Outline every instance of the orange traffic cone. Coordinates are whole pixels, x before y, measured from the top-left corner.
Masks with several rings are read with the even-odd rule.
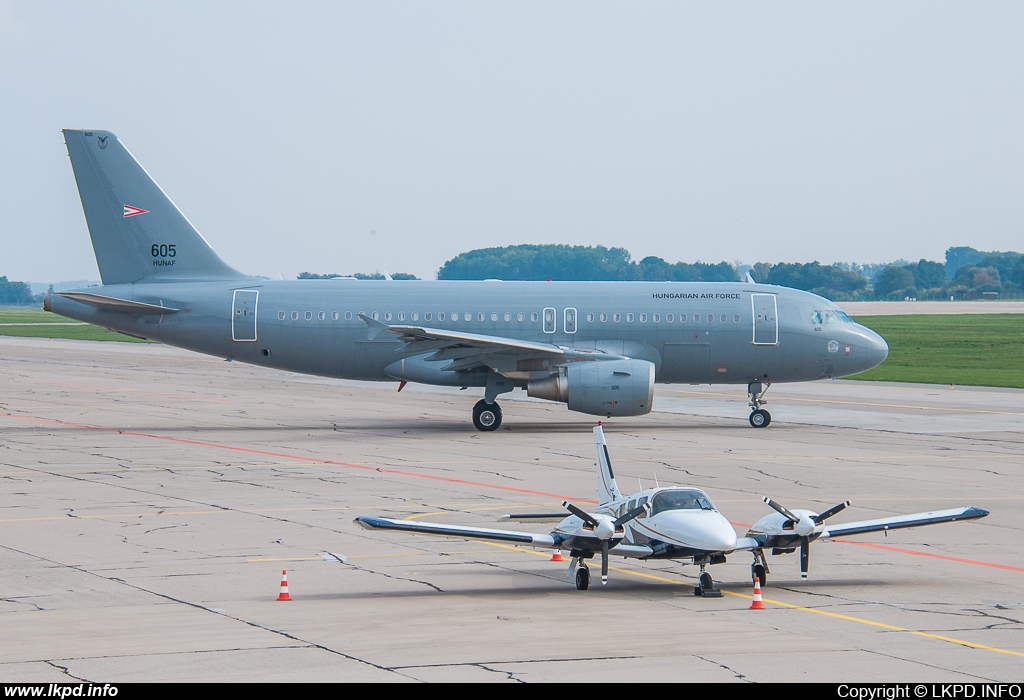
[[[555,562],[560,562],[564,561],[562,556],[559,550],[555,550],[552,556],[550,561]]]
[[[287,575],[286,571],[282,571],[282,575],[280,587],[280,593],[277,599],[279,601],[289,601],[293,599],[289,595],[287,579]]]
[[[749,609],[754,610],[762,610],[766,609],[762,600],[759,577],[755,577],[754,582],[754,593],[752,602]]]

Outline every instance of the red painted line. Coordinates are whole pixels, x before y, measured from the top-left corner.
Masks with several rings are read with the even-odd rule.
[[[998,564],[962,558],[917,551],[898,548],[871,543],[860,542],[843,539],[833,539],[832,541],[864,547],[874,548],[899,553],[915,555],[949,561],[1018,572],[1024,572],[1024,568]]]
[[[176,443],[193,445],[266,456],[332,465],[376,472],[452,483],[553,498],[560,500],[573,500],[577,502],[596,503],[594,499],[573,498],[545,492],[491,484],[372,466],[341,462],[312,457],[273,452],[208,442],[123,430],[28,416],[19,416],[7,413],[0,416],[20,420],[109,433],[167,441]]]

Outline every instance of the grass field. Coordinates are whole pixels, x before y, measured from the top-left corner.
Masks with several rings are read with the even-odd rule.
[[[852,378],[862,380],[1024,388],[1024,314],[929,315],[859,316],[857,321],[881,334],[890,345],[889,358],[879,367]],[[146,342],[101,328],[79,323],[39,310],[0,307],[0,335],[29,337],[136,342]]]
[[[75,321],[40,310],[11,307],[0,308],[0,335],[24,337],[51,338],[132,342],[148,342],[119,333]]]
[[[852,378],[865,380],[1024,388],[1024,314],[1011,314],[860,316],[854,320],[882,334],[891,348],[886,361],[878,367]]]

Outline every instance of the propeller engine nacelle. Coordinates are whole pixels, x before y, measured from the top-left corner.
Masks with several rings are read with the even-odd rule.
[[[567,403],[570,410],[588,414],[608,417],[619,416],[635,416],[647,414],[652,410],[655,376],[655,365],[645,360],[631,359],[602,361],[573,362],[547,378],[530,381],[527,385],[527,394],[532,397]]]
[[[802,509],[791,511],[768,497],[761,499],[777,513],[766,516],[755,523],[748,533],[758,535],[766,545],[781,553],[793,551],[795,543],[800,545],[800,565],[802,579],[807,577],[809,566],[809,544],[824,530],[823,525],[825,520],[840,512],[851,504],[848,500],[819,513]]]

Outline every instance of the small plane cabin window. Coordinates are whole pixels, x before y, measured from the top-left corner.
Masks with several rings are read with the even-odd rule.
[[[498,315],[495,311],[490,314],[490,319],[493,323],[498,321]],[[482,313],[481,316],[482,318]]]
[[[517,321],[522,322],[525,320],[525,315],[522,311],[517,314]]]
[[[351,311],[346,311],[345,314],[345,320],[349,321],[353,319],[353,315]]]
[[[670,313],[666,314],[666,322],[669,323],[673,323],[674,319],[674,314]]]
[[[601,322],[603,323],[607,322],[608,318],[608,314],[606,313],[601,313],[599,317]]]
[[[503,318],[506,323],[511,321],[511,313],[509,312],[505,312]]]
[[[417,322],[419,319],[419,313],[417,312],[412,312],[411,317],[412,322]]]
[[[660,322],[660,314],[656,313],[652,315],[652,320],[655,324]]]
[[[726,323],[728,319],[728,318],[727,314],[723,313],[720,317],[720,322],[722,323]]]
[[[612,317],[614,323],[619,323],[622,316],[618,313],[614,313]]]
[[[652,500],[652,515],[671,510],[715,510],[714,506],[703,492],[693,489],[672,489],[658,492]]]
[[[646,313],[643,313],[639,314],[639,322],[642,323],[646,323],[647,321],[647,315]]]
[[[322,311],[321,311],[319,312],[318,313],[318,320],[322,321],[326,320],[326,312]]]
[[[432,319],[432,313],[428,311],[424,313],[424,320],[427,321],[431,321]]]
[[[738,323],[737,324],[741,322],[741,316],[739,313],[735,313],[737,314],[734,314],[733,319],[734,323]]]
[[[331,315],[333,321],[338,321],[339,319],[339,312],[337,311],[333,311]]]
[[[388,311],[384,313],[384,320],[387,321],[391,321],[392,319],[392,312]]]
[[[294,320],[298,320],[299,318],[299,314],[296,310],[291,313],[291,319]]]
[[[279,311],[278,315],[278,319],[280,320],[284,320],[285,318],[285,312],[283,311]]]
[[[627,313],[626,316],[626,322],[628,323],[632,323],[634,319],[634,314],[632,313]]]
[[[400,321],[405,321],[406,315],[407,314],[403,311],[399,311],[397,315],[397,319]]]
[[[311,311],[307,311],[304,313],[304,317],[307,321],[312,319],[312,313]]]

